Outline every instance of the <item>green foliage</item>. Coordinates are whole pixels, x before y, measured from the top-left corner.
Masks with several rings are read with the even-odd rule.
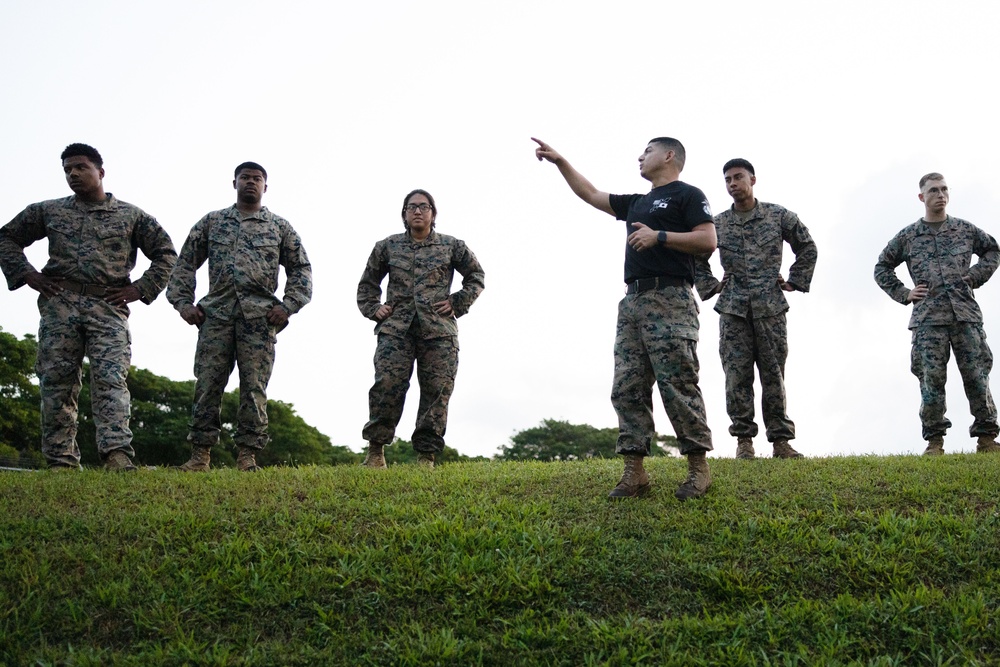
[[[137,462],[147,465],[180,465],[190,456],[191,446],[186,440],[194,391],[194,381],[176,381],[132,366],[127,381],[131,397],[131,426]],[[37,342],[29,335],[19,341],[16,337],[0,330],[0,440],[20,451],[21,464],[28,468],[44,466],[44,457],[38,452],[40,437],[40,402],[38,386],[33,381]],[[333,447],[327,437],[296,414],[292,404],[269,399],[268,404],[270,443],[257,458],[259,465],[288,465],[353,463],[359,460],[358,455],[345,447]],[[96,446],[96,434],[92,415],[88,363],[83,364],[83,382],[79,402],[79,425],[77,440],[83,465],[100,466],[100,461]],[[235,463],[233,436],[239,402],[238,390],[223,395],[222,413],[223,429],[218,447],[213,448],[213,465],[233,467]]]
[[[391,465],[398,464],[415,464],[417,460],[417,452],[413,449],[412,442],[396,438],[392,444],[384,448],[384,452],[387,464]],[[471,457],[461,454],[456,450],[446,445],[443,451],[435,455],[435,463],[451,463],[460,461],[487,460],[483,457]],[[364,459],[362,454],[359,459]]]
[[[610,503],[605,496],[621,473],[620,461],[556,463],[461,462],[430,471],[411,465],[373,471],[358,466],[271,468],[250,476],[229,469],[191,476],[160,469],[127,475],[98,472],[7,474],[0,486],[0,664],[145,665],[316,665],[977,665],[997,664],[1000,653],[1000,484],[1000,456],[956,455],[932,459],[912,457],[737,461],[712,459],[714,485],[705,498],[680,504],[671,493],[685,475],[685,461],[662,457],[647,462],[655,486],[647,499]]]
[[[577,425],[565,421],[546,419],[539,426],[520,431],[511,438],[510,444],[502,446],[496,458],[509,461],[560,461],[581,460],[593,458],[612,458],[616,456],[615,450],[619,432],[616,428],[599,429],[585,424]],[[651,450],[651,456],[661,456],[670,455],[670,450],[676,451],[678,446],[675,436],[656,435]]]
[[[39,389],[35,380],[34,364],[37,352],[37,342],[33,336],[27,335],[21,340],[0,328],[0,412],[0,444],[5,444],[19,450],[38,449],[40,440],[40,432]]]

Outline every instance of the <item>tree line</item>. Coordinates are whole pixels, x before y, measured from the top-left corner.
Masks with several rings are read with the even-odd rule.
[[[186,461],[191,449],[186,440],[194,391],[194,380],[176,381],[132,366],[127,381],[131,397],[131,426],[137,461],[144,465],[165,466],[178,465]],[[30,333],[21,339],[0,329],[0,465],[37,468],[46,465],[40,450],[40,397],[34,367],[38,342]],[[546,419],[539,426],[520,431],[512,436],[509,443],[500,447],[495,459],[515,461],[564,461],[613,456],[619,430]],[[328,437],[299,416],[291,403],[270,399],[267,406],[271,441],[257,457],[259,465],[359,464],[364,456],[345,446],[333,445]],[[78,442],[83,465],[99,466],[90,402],[89,365],[84,364],[83,386],[80,393]],[[213,465],[231,467],[235,466],[235,447],[232,439],[239,402],[238,390],[224,394],[222,406],[223,429],[219,447],[213,448]],[[408,441],[398,439],[385,452],[389,464],[416,462],[416,453]],[[673,436],[657,436],[652,455],[665,455],[678,446]],[[465,456],[449,446],[438,458],[439,463],[486,458]]]

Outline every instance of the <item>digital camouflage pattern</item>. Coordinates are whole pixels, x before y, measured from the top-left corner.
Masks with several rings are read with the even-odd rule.
[[[702,300],[706,300],[718,294],[715,311],[743,317],[765,317],[779,314],[788,310],[787,300],[777,281],[781,273],[783,246],[787,241],[795,256],[795,260],[789,270],[787,281],[802,292],[808,292],[817,261],[817,248],[808,230],[794,213],[778,205],[765,202],[758,202],[750,217],[743,222],[733,207],[715,216],[719,252],[726,282],[725,287],[713,275],[707,256],[696,257],[696,276],[695,285]]]
[[[80,201],[74,196],[31,204],[0,230],[0,264],[11,291],[25,285],[25,277],[35,270],[23,253],[24,248],[43,238],[48,240],[49,260],[41,271],[46,276],[68,279],[80,283],[122,288],[132,283],[139,291],[145,304],[152,302],[164,288],[177,257],[171,239],[154,218],[135,206],[118,200],[110,192],[104,202],[93,204]],[[139,279],[131,283],[130,274],[136,263],[138,249],[152,262]]]
[[[786,313],[767,317],[746,318],[722,313],[720,317],[720,353],[725,373],[726,410],[732,422],[729,431],[732,436],[754,438],[759,431],[754,419],[754,367],[756,363],[760,376],[762,395],[762,413],[767,440],[772,443],[779,439],[790,440],[795,438],[795,424],[787,417],[784,378],[784,366],[788,355]]]
[[[376,244],[369,258],[358,286],[357,301],[360,311],[366,318],[375,320],[375,313],[381,305],[381,281],[389,275],[385,304],[392,305],[393,313],[375,326],[375,333],[401,337],[407,335],[414,320],[418,321],[422,337],[431,338],[458,335],[457,318],[465,315],[484,288],[484,271],[472,251],[459,239],[432,231],[423,242],[414,241],[408,233],[392,235]],[[450,299],[455,316],[442,316],[433,311],[432,304]],[[450,292],[455,271],[463,276],[462,289],[454,293]]]
[[[82,362],[85,355],[91,362],[91,395],[98,451],[104,459],[115,449],[133,457],[129,425],[130,397],[126,383],[131,356],[127,306],[114,307],[101,298],[64,291],[54,298],[39,297],[40,324],[36,368],[41,392],[42,436],[41,450],[51,465],[79,467],[80,453],[76,440]],[[163,289],[176,258],[172,241],[156,220],[140,209],[109,194],[104,202],[93,204],[76,200],[75,196],[31,204],[0,230],[0,266],[12,291],[25,284],[25,277],[34,270],[22,250],[41,238],[47,238],[49,259],[41,272],[50,277],[67,279],[84,284],[118,287],[127,286],[140,249],[151,262],[150,266],[134,284],[146,304],[152,302]]]
[[[266,321],[266,314],[276,305],[281,305],[291,316],[312,300],[312,268],[300,237],[287,220],[263,208],[245,216],[234,206],[206,214],[192,229],[184,244],[167,288],[167,298],[179,312],[194,304],[197,271],[207,259],[209,263],[209,292],[198,303],[207,316],[200,328],[194,367],[196,386],[189,441],[196,445],[211,446],[218,442],[221,425],[221,399],[235,364],[240,370],[240,403],[234,440],[240,446],[261,449],[267,444],[266,388],[273,370],[276,329]],[[276,298],[280,266],[285,268],[286,279],[283,299]]]
[[[209,316],[200,327],[195,357],[194,373],[196,378],[195,397],[188,440],[194,445],[211,447],[219,442],[221,427],[221,405],[226,386],[235,366],[239,369],[240,402],[238,408],[234,441],[237,446],[263,449],[269,441],[266,390],[273,368],[276,337],[275,329],[264,317],[223,319]]]
[[[249,319],[265,316],[274,305],[281,304],[290,315],[296,313],[311,300],[312,288],[311,266],[300,237],[287,220],[263,208],[254,214],[245,216],[234,206],[209,213],[196,223],[186,239],[167,287],[167,300],[179,311],[194,304],[197,271],[207,259],[209,263],[209,292],[198,303],[208,316],[226,319],[239,316]],[[287,275],[283,300],[274,296],[278,286],[279,270],[283,266]]]
[[[80,451],[76,441],[79,393],[82,385],[81,369],[84,356],[89,357],[92,412],[95,426],[98,452],[103,460],[113,450],[120,449],[131,458],[135,455],[131,445],[132,433],[129,427],[130,411],[130,395],[126,382],[131,356],[131,342],[126,309],[113,306],[102,299],[65,291],[53,298],[39,297],[40,323],[36,373],[39,379],[41,398],[42,436],[41,450],[51,464],[78,467],[80,462]]]
[[[726,404],[731,423],[729,433],[736,437],[755,437],[758,431],[754,418],[754,368],[756,364],[761,381],[763,420],[768,441],[794,438],[794,423],[787,417],[784,371],[788,348],[785,312],[789,309],[785,294],[779,284],[784,244],[788,243],[795,257],[786,282],[803,292],[809,291],[818,256],[817,247],[808,230],[796,214],[776,204],[759,201],[749,213],[738,213],[733,206],[715,217],[719,252],[724,274],[724,283],[714,277],[706,256],[696,257],[696,288],[704,301],[718,294],[715,310],[720,313],[720,356],[726,378]]]
[[[386,304],[392,305],[392,313],[374,327],[378,340],[374,361],[375,381],[369,393],[370,415],[362,436],[373,444],[389,444],[401,416],[415,361],[420,391],[420,401],[412,443],[417,452],[443,451],[449,401],[453,390],[458,364],[457,317],[465,315],[484,288],[485,273],[474,254],[462,240],[432,231],[424,241],[413,241],[408,232],[390,236],[375,245],[358,284],[357,303],[362,314],[373,321],[381,302],[381,283],[387,274]],[[434,312],[433,304],[450,299],[454,315],[444,316]],[[462,289],[454,293],[450,292],[455,271],[463,276]]]
[[[401,337],[381,333],[379,337],[374,359],[375,381],[369,393],[370,418],[363,429],[362,437],[368,442],[376,444],[388,444],[393,441],[396,427],[401,417],[415,361],[420,395],[416,424],[411,440],[415,451],[432,453],[443,451],[445,444],[444,436],[446,431],[449,401],[453,391],[457,372],[459,347],[457,337],[424,338],[410,335]]]
[[[896,267],[905,262],[913,284],[926,283],[929,289],[928,296],[914,305],[909,323],[909,329],[925,325],[949,325],[956,322],[983,323],[982,313],[972,291],[987,282],[997,269],[1000,259],[997,242],[992,236],[965,220],[949,216],[937,232],[921,219],[900,231],[888,244],[879,256],[874,273],[875,281],[895,301],[908,306],[909,291],[895,274]],[[971,265],[972,254],[980,258],[975,265]]]
[[[1000,431],[997,421],[997,411],[989,386],[989,375],[994,361],[982,325],[974,323],[954,323],[948,326],[930,325],[918,327],[912,330],[911,371],[920,380],[922,437],[926,440],[945,435],[952,422],[945,418],[946,406],[945,388],[948,360],[953,349],[974,420],[969,432],[972,437],[985,436],[996,437]]]
[[[929,290],[927,296],[914,304],[909,323],[911,331],[911,370],[920,380],[922,433],[925,440],[943,436],[951,424],[945,417],[945,385],[948,360],[953,349],[974,419],[969,435],[995,437],[1000,431],[997,424],[997,412],[989,387],[989,375],[993,359],[982,325],[982,314],[973,292],[991,277],[1000,263],[1000,252],[993,237],[965,220],[948,216],[938,231],[920,220],[906,227],[893,238],[882,252],[875,267],[874,276],[879,286],[897,302],[907,304],[910,292],[897,277],[894,269],[904,261],[914,284],[926,283]],[[978,256],[978,263],[971,265],[972,255]]]
[[[692,290],[687,287],[668,287],[625,296],[619,303],[616,337],[614,349],[615,367],[611,399],[619,419],[619,436],[616,453],[649,455],[655,428],[653,413],[652,389],[654,382],[658,386],[666,412],[678,440],[680,453],[684,455],[712,450],[711,433],[707,423],[705,405],[698,383],[700,369],[697,357],[698,323],[698,305]]]

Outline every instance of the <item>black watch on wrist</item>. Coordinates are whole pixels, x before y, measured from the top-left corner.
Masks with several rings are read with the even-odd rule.
[[[658,244],[665,245],[667,241],[667,232],[663,230],[659,230],[657,236],[657,240]]]

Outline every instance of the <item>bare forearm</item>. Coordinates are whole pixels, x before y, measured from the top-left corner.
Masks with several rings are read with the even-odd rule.
[[[564,158],[560,158],[555,164],[573,192],[585,202],[606,213],[613,215],[608,194],[600,191],[587,179],[581,174]]]

